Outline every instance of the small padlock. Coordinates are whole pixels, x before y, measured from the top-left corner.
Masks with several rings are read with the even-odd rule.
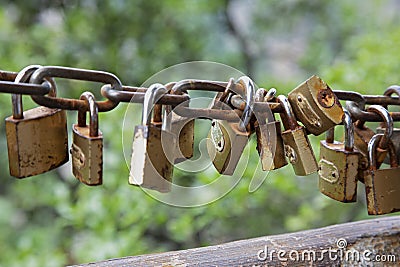
[[[193,157],[194,145],[194,134],[195,120],[191,118],[183,117],[173,112],[173,108],[169,124],[170,123],[171,132],[177,136],[178,147],[176,147],[180,149],[176,149],[175,152],[176,153],[174,162],[179,163],[185,160]],[[173,94],[187,94],[186,90],[183,93],[181,89],[185,83],[182,84],[178,82],[172,87],[171,92]],[[189,107],[189,100],[179,104]],[[170,106],[166,106],[166,111],[169,112]]]
[[[18,178],[22,178],[40,174],[61,166],[68,161],[68,139],[65,110],[43,107],[39,107],[22,112],[22,99],[21,95],[13,95],[13,115],[5,119],[10,174]],[[34,71],[41,67],[39,66],[28,66],[18,73],[15,82],[26,82]],[[46,82],[52,87],[51,96],[55,96],[55,83],[51,79]]]
[[[392,142],[390,141],[388,146],[391,164],[391,167],[387,169],[377,169],[376,164],[376,150],[380,141],[384,138],[384,134],[376,134],[370,141],[368,145],[368,156],[370,163],[368,171],[365,172],[365,178],[364,176],[367,206],[369,215],[378,215],[396,212],[396,211],[400,211],[400,167],[398,167],[395,149]]]
[[[309,132],[315,135],[319,135],[326,131],[332,127],[341,123],[343,114],[343,110],[338,98],[337,97],[326,83],[320,78],[314,75],[294,89],[288,95],[289,102],[292,106],[295,115],[303,124]]]
[[[333,199],[342,202],[355,202],[357,194],[357,183],[360,153],[354,148],[354,126],[352,122],[351,117],[348,111],[344,111],[344,116],[343,121],[345,132],[344,143],[334,141],[334,128],[328,129],[326,140],[322,140],[320,143],[320,157],[318,175],[319,173],[319,188],[320,192]]]
[[[102,184],[103,162],[103,136],[98,126],[98,106],[92,93],[88,92],[83,92],[80,99],[86,101],[89,109],[90,119],[89,127],[86,123],[86,111],[78,110],[78,123],[72,125],[73,135],[73,140],[70,152],[72,155],[72,170],[73,174],[78,180],[87,185],[93,186]]]
[[[367,169],[369,164],[368,157],[368,144],[371,139],[375,134],[371,129],[364,125],[363,121],[358,120],[355,123],[354,131],[355,135],[355,146],[361,154],[361,162],[360,166],[363,171]],[[388,111],[384,107],[377,105],[372,105],[367,108],[367,111],[377,113],[382,117],[384,125],[386,125],[385,130],[387,138],[391,138],[393,131],[393,121]],[[384,138],[380,143],[377,149],[377,157],[376,166],[378,169],[384,161],[387,154],[387,149],[388,139]],[[359,179],[363,183],[363,176],[361,171]]]
[[[393,129],[391,139],[395,147],[396,151],[397,159],[400,160],[400,128],[393,127]],[[400,97],[400,86],[396,85],[392,85],[385,90],[384,95],[386,96],[390,96],[393,94],[398,94],[396,95]],[[384,133],[385,131],[385,123],[382,123],[376,130],[377,133]],[[390,162],[389,155],[387,155],[383,163],[390,164]],[[387,105],[381,105],[384,107],[387,109]]]
[[[284,142],[285,149],[285,153],[293,167],[295,174],[299,176],[305,176],[313,173],[318,171],[318,165],[316,161],[315,156],[307,135],[305,128],[297,123],[296,117],[294,115],[290,104],[285,96],[281,95],[277,97],[284,111],[281,114],[281,119],[284,125],[285,130],[282,134],[282,138]]]
[[[164,152],[176,149],[177,144],[173,134],[162,130],[162,122],[158,121],[151,121],[151,113],[154,105],[161,96],[168,91],[162,84],[157,83],[150,86],[146,92],[143,104],[142,124],[135,127],[134,135],[134,139],[132,147],[132,155],[130,169],[129,183],[135,185],[150,189],[156,190],[160,192],[169,192],[171,188],[171,184],[173,171],[173,162],[169,161]],[[161,114],[153,114],[155,118],[162,118]],[[162,113],[162,108],[156,108],[157,113]]]
[[[207,144],[208,152],[212,160],[214,166],[220,174],[231,175],[233,174],[251,134],[250,126],[249,124],[252,113],[254,100],[254,93],[255,87],[251,79],[246,76],[243,76],[236,81],[246,89],[246,105],[240,122],[231,122],[220,120],[213,120]],[[233,85],[232,78],[227,87],[228,91]],[[224,96],[227,96],[227,91],[226,89]],[[218,103],[218,100],[213,102]]]
[[[257,120],[255,121],[254,126],[257,138],[257,149],[261,162],[262,168],[264,171],[277,169],[282,167],[288,164],[285,155],[283,140],[281,134],[281,126],[280,121],[276,121],[274,117],[272,121],[268,121],[268,116],[261,111],[261,112],[254,111]],[[261,88],[257,90],[256,95],[255,102],[264,102],[264,98],[267,93],[265,89]]]

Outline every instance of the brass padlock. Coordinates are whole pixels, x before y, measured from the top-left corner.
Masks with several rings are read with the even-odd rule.
[[[396,150],[397,159],[400,160],[400,128],[393,127],[393,129],[391,139]],[[396,95],[400,97],[400,86],[396,85],[392,85],[385,90],[384,95],[386,96],[390,96],[393,94],[398,94]],[[387,130],[386,129],[385,123],[382,123],[376,130],[377,133],[383,133]],[[387,155],[383,163],[390,164],[390,162],[389,155]],[[381,105],[384,107],[387,109],[387,105]]]
[[[13,115],[5,119],[10,174],[15,177],[22,178],[40,174],[61,166],[68,161],[68,140],[65,110],[43,107],[39,107],[22,112],[22,99],[21,95],[13,95]],[[26,82],[32,73],[41,66],[28,66],[18,73],[15,82]],[[55,96],[55,83],[51,79],[46,82],[52,87],[51,96]]]
[[[150,189],[156,190],[160,192],[169,192],[171,188],[171,184],[173,171],[173,162],[169,161],[164,152],[176,149],[177,144],[173,134],[162,130],[162,122],[158,121],[151,121],[151,113],[154,105],[161,96],[168,91],[162,84],[157,83],[150,86],[146,92],[143,104],[142,124],[135,127],[134,135],[134,139],[132,147],[132,155],[130,169],[129,183],[135,185]],[[158,107],[154,112],[161,113],[162,109]],[[154,114],[154,118],[161,118],[161,114]],[[164,138],[162,139],[162,134]]]
[[[163,122],[164,127],[163,130],[166,131],[175,136],[177,143],[176,149],[169,151],[165,151],[166,155],[168,159],[176,164],[184,161],[192,157],[193,157],[194,139],[194,119],[180,116],[178,114],[174,113],[170,106],[166,106],[164,111]]]
[[[257,119],[254,124],[254,128],[256,133],[257,139],[257,150],[260,157],[262,168],[264,171],[268,170],[272,170],[280,168],[288,164],[285,155],[283,140],[281,134],[281,123],[274,118],[270,121],[266,113],[264,112],[255,110],[254,113]],[[264,102],[264,98],[267,93],[265,89],[261,88],[257,90],[256,95],[255,102]]]
[[[326,140],[322,140],[320,143],[320,157],[318,175],[319,173],[319,188],[320,192],[333,199],[342,202],[355,202],[357,194],[357,183],[360,153],[354,148],[354,126],[352,122],[351,117],[348,111],[344,111],[344,116],[343,121],[345,132],[344,143],[334,141],[334,128],[328,129]]]
[[[92,93],[88,92],[84,92],[79,99],[86,101],[89,108],[90,120],[89,127],[86,123],[86,111],[78,110],[78,123],[72,125],[73,135],[73,139],[71,149],[70,151],[72,155],[72,170],[73,174],[78,180],[87,185],[93,186],[102,184],[103,162],[103,136],[98,126],[98,106]]]
[[[294,115],[290,104],[285,96],[281,95],[277,97],[284,111],[281,114],[281,119],[284,125],[285,130],[282,134],[282,138],[284,142],[285,148],[285,153],[293,167],[295,174],[299,176],[305,176],[313,173],[318,171],[318,165],[316,161],[315,156],[307,135],[305,128],[297,123],[296,117]]]
[[[320,135],[332,127],[341,123],[343,114],[343,110],[339,100],[327,84],[320,78],[314,75],[294,89],[288,95],[289,102],[292,106],[295,115],[302,123],[309,132],[315,135]]]
[[[213,120],[207,144],[207,149],[214,166],[220,174],[233,175],[244,149],[248,142],[251,132],[249,123],[251,118],[254,101],[254,93],[255,87],[251,79],[246,76],[241,76],[237,82],[242,85],[245,89],[246,106],[243,112],[243,114],[239,122],[231,122],[220,120]],[[232,78],[227,87],[228,90],[233,85]],[[224,96],[228,95],[226,90]],[[213,102],[218,103],[218,100]]]
[[[365,180],[365,188],[368,212],[371,215],[380,215],[400,211],[400,167],[398,167],[395,149],[391,141],[388,146],[390,157],[391,167],[387,169],[378,169],[376,166],[376,150],[380,141],[384,138],[384,134],[376,134],[370,141],[368,147],[369,151],[368,156],[370,163],[369,169],[365,173],[364,182]]]

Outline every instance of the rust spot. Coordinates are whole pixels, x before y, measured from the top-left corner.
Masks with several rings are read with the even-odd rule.
[[[319,104],[325,108],[330,108],[335,105],[336,99],[334,93],[329,89],[322,89],[324,90],[319,90],[317,97]]]

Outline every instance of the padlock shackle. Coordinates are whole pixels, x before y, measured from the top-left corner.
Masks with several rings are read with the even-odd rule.
[[[152,111],[155,105],[155,104],[158,100],[160,98],[168,91],[165,86],[159,83],[155,83],[150,86],[146,92],[145,95],[143,103],[142,118],[142,125],[150,125],[151,121],[151,117]],[[159,109],[156,111],[160,111]]]
[[[354,150],[354,141],[355,143],[354,134],[354,126],[351,117],[350,113],[345,109],[344,108],[343,123],[345,132],[344,135],[344,148],[346,151],[350,151],[350,152]]]
[[[299,128],[299,124],[298,124],[295,116],[291,106],[286,96],[282,95],[277,96],[277,100],[281,105],[283,109],[283,111],[281,114],[283,117],[282,121],[284,125],[285,130],[294,130],[298,128]]]
[[[239,124],[239,130],[244,131],[246,131],[247,125],[249,124],[251,117],[253,113],[254,103],[255,86],[253,81],[247,76],[243,76],[238,79],[237,83],[242,85],[245,89],[245,94],[244,96],[246,105],[243,111],[243,116],[242,114],[241,120]]]
[[[262,88],[260,88],[256,91],[255,96],[255,102],[264,102],[264,97],[265,97],[267,93],[266,89]]]
[[[384,121],[385,125],[385,131],[384,136],[381,140],[379,144],[379,148],[384,149],[386,149],[389,141],[392,136],[394,124],[393,126],[393,120],[390,114],[387,109],[382,106],[378,105],[372,105],[367,108],[367,112],[372,112],[380,115]]]
[[[380,141],[384,138],[384,134],[375,134],[370,140],[368,144],[368,154],[369,168],[372,172],[377,170],[376,154],[376,150],[378,149]],[[398,167],[398,164],[396,150],[392,141],[389,139],[388,147],[390,159],[390,166],[393,168]]]
[[[90,115],[89,130],[89,136],[91,137],[95,137],[99,136],[99,131],[98,110],[98,106],[95,100],[95,99],[94,95],[90,92],[86,91],[86,92],[82,93],[80,97],[80,100],[82,100],[86,101]],[[86,127],[86,111],[81,109],[82,110],[78,110],[78,126],[81,127]]]

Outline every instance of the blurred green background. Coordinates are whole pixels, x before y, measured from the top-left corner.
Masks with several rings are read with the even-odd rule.
[[[249,75],[260,87],[277,87],[279,94],[287,94],[290,90],[313,74],[319,75],[334,89],[356,90],[363,93],[381,94],[387,86],[398,83],[400,64],[399,44],[400,34],[398,10],[400,1],[319,1],[315,0],[267,1],[177,1],[173,0],[97,1],[93,0],[71,1],[56,0],[2,1],[0,7],[0,69],[17,71],[30,64],[53,65],[98,69],[115,73],[126,85],[139,85],[155,73],[167,67],[187,61],[206,60],[227,64]],[[358,203],[344,204],[331,200],[319,193],[316,174],[306,177],[296,177],[290,166],[270,173],[261,188],[252,194],[248,192],[249,178],[258,160],[254,146],[246,173],[236,188],[223,198],[211,204],[197,208],[176,208],[157,202],[139,189],[127,184],[128,170],[123,157],[121,139],[122,120],[126,107],[122,105],[113,111],[100,115],[100,126],[105,138],[104,186],[91,188],[78,183],[71,173],[70,167],[64,167],[36,177],[19,180],[9,177],[4,123],[0,128],[0,243],[0,266],[56,266],[94,261],[111,258],[212,245],[234,240],[295,231],[368,218],[365,204],[363,188],[359,188]],[[77,98],[86,89],[95,90],[74,82],[60,81],[60,95]],[[3,94],[0,98],[0,113],[3,118],[11,114],[11,96]],[[310,136],[317,156],[320,137]],[[69,112],[69,127],[76,119],[76,113]],[[26,108],[36,106],[25,96],[24,103]],[[205,174],[200,173],[194,178],[201,180]]]

